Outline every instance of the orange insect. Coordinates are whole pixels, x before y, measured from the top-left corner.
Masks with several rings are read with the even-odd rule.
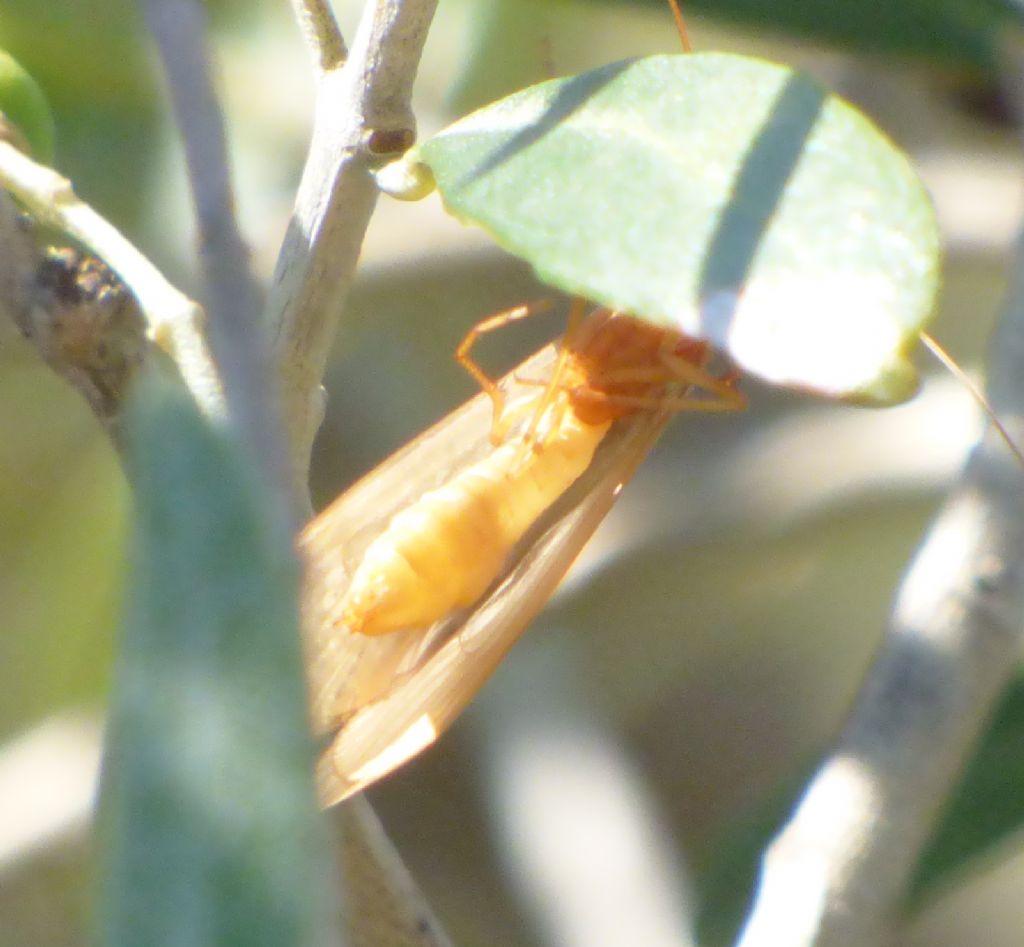
[[[704,368],[708,346],[669,331],[652,329],[627,316],[600,308],[582,323],[581,302],[574,309],[559,361],[544,393],[538,398],[528,430],[520,438],[502,438],[507,424],[502,393],[469,358],[468,351],[480,333],[530,313],[528,306],[497,315],[474,329],[458,349],[458,358],[481,383],[494,405],[492,440],[498,445],[490,456],[463,470],[398,514],[368,548],[349,586],[340,620],[352,632],[373,635],[429,626],[455,610],[475,603],[493,581],[510,552],[537,518],[582,475],[614,420],[641,410],[731,410],[744,402],[729,379],[714,378]],[[714,395],[702,399],[669,396],[667,385],[696,385]]]
[[[573,306],[568,332],[556,353],[546,350],[496,384],[469,357],[478,336],[533,312],[527,306],[488,318],[468,334],[456,356],[484,388],[484,394],[446,419],[335,502],[305,530],[299,543],[311,567],[304,598],[315,724],[323,731],[341,727],[320,768],[323,801],[332,803],[380,776],[433,740],[467,702],[551,592],[673,412],[738,410],[746,404],[731,375],[718,376],[708,369],[709,349],[704,343],[601,307],[584,318],[582,301]],[[400,476],[420,483],[367,526],[357,522],[371,503],[388,497],[388,486],[399,487]],[[533,373],[550,364],[550,380],[537,382]],[[486,408],[491,405],[490,437],[484,438]]]
[[[433,742],[461,712],[546,601],[674,412],[738,410],[745,404],[732,375],[711,372],[707,344],[600,307],[586,317],[577,302],[561,346],[544,349],[497,383],[486,377],[469,355],[478,336],[531,314],[525,306],[484,320],[466,336],[456,355],[485,391],[394,455],[333,503],[301,533],[300,550],[307,563],[303,616],[314,725],[320,733],[334,733],[317,769],[321,802],[336,803],[388,773]],[[690,48],[676,1],[670,0],[684,47]]]

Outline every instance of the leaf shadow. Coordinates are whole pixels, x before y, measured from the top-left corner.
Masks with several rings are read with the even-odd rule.
[[[716,342],[726,340],[759,247],[779,207],[821,113],[827,97],[825,90],[808,77],[794,74],[784,84],[772,109],[749,149],[734,180],[731,197],[725,206],[709,244],[699,280],[701,334]]]
[[[468,172],[455,187],[464,188],[475,183],[523,151],[535,144],[586,105],[588,101],[634,63],[636,59],[627,59],[566,79],[556,93],[546,108],[535,121],[525,126],[483,159],[478,166]]]

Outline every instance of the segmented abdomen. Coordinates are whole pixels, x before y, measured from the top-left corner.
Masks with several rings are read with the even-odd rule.
[[[555,429],[545,432],[538,449],[524,446],[520,437],[512,439],[394,516],[385,530],[369,545],[349,587],[342,621],[352,631],[372,635],[428,626],[457,608],[468,606],[478,599],[494,581],[510,551],[543,512],[585,471],[611,423],[583,424],[571,409],[564,409]]]

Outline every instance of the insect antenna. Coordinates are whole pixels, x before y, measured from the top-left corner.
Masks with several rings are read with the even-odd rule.
[[[675,22],[681,43],[684,52],[688,53],[692,52],[692,46],[690,41],[687,27],[678,0],[668,0]]]
[[[923,330],[920,334],[921,341],[928,350],[966,389],[985,414],[1008,448],[1020,463],[1024,467],[1024,453],[999,418],[982,390],[976,383],[951,356],[939,342]]]

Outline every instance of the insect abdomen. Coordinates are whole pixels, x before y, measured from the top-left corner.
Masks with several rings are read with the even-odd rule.
[[[342,620],[351,631],[372,635],[428,626],[457,608],[468,606],[478,599],[494,580],[512,548],[536,520],[586,469],[610,424],[588,425],[579,421],[571,411],[566,411],[557,430],[548,433],[537,452],[523,446],[520,440],[508,441],[486,458],[461,472],[445,485],[427,493],[392,519],[385,531],[370,544],[350,584]]]

